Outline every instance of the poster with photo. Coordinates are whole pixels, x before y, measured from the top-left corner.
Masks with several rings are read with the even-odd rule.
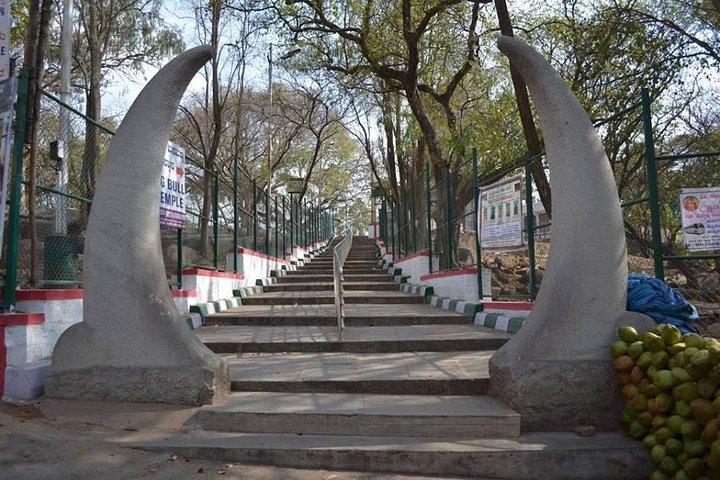
[[[184,192],[185,194],[185,152],[183,148],[171,142],[168,142],[160,183],[161,188],[160,195],[160,225],[180,229],[184,227],[185,209]]]
[[[522,204],[521,200],[523,176],[516,176],[511,178],[480,189],[479,198],[478,224],[480,225],[480,242],[482,250],[494,251],[498,252],[518,250],[524,248],[522,229]]]
[[[679,195],[684,247],[689,251],[708,250],[720,249],[720,186],[710,188],[682,189]]]

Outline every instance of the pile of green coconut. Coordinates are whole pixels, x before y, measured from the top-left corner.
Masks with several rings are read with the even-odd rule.
[[[622,422],[630,435],[643,441],[658,468],[650,475],[650,480],[720,479],[720,440],[717,435],[720,425],[720,341],[693,333],[682,334],[675,326],[662,324],[650,332],[639,334],[633,327],[621,327],[618,332],[620,340],[612,344],[611,352],[627,404],[621,415]]]

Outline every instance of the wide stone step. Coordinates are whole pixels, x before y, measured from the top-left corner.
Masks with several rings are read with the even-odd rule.
[[[287,276],[296,276],[319,275],[333,275],[333,269],[324,267],[320,268],[316,268],[302,267],[304,268],[288,272]],[[388,279],[388,275],[382,269],[370,268],[352,268],[350,269],[343,269],[344,273],[356,275],[361,274],[371,275],[384,274]]]
[[[287,292],[286,291],[264,293],[260,295],[246,297],[242,300],[244,305],[304,305],[335,304],[335,296],[333,291],[303,291],[299,292],[293,291]],[[401,292],[383,291],[351,291],[344,292],[343,297],[346,304],[424,304],[424,297]]]
[[[383,353],[417,351],[455,351],[494,350],[499,348],[511,337],[507,333],[472,325],[414,325],[410,326],[378,327],[347,327],[344,331],[343,341],[338,341],[338,332],[336,327],[298,326],[257,327],[245,326],[203,327],[197,331],[198,338],[211,350],[216,353],[289,352],[341,352],[364,353]]]
[[[336,311],[334,305],[242,305],[241,307],[205,316],[203,320],[205,325],[224,326],[236,325],[259,326],[337,326]],[[345,306],[345,323],[347,327],[362,326],[388,326],[441,324],[468,325],[473,323],[472,318],[463,316],[456,313],[422,304],[390,305],[350,304]]]
[[[494,351],[475,351],[471,352],[408,352],[377,354],[335,353],[262,353],[230,354],[223,355],[229,366],[232,390],[237,391],[311,393],[352,393],[406,395],[477,395],[486,393],[489,379],[488,362]]]
[[[285,275],[278,278],[278,284],[287,283],[326,282],[333,282],[333,274],[318,273],[320,274],[304,275]],[[366,274],[344,273],[343,275],[345,282],[384,282],[392,278],[387,274]]]
[[[411,436],[419,438],[440,437],[456,438],[501,437],[512,438],[520,435],[520,415],[492,397],[486,396],[387,395],[367,394],[259,392],[236,392],[220,404],[200,408],[195,417],[198,426],[205,430],[251,433],[292,433],[298,435],[330,435]]]
[[[526,434],[514,439],[461,439],[355,436],[326,436],[314,435],[207,432],[198,431],[174,436],[160,435],[154,440],[129,440],[125,443],[137,448],[192,458],[311,469],[370,471],[410,475],[461,476],[477,479],[552,480],[643,480],[648,478],[654,467],[642,443],[617,433],[599,433],[592,437],[580,437],[573,433],[540,433]]]
[[[329,282],[309,282],[305,283],[299,283],[279,284],[269,285],[264,287],[264,292],[293,291],[333,291],[333,284]],[[343,287],[345,291],[355,290],[370,291],[399,291],[400,285],[389,280],[386,282],[344,282]]]

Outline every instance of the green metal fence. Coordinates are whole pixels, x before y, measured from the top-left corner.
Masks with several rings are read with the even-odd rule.
[[[546,169],[544,154],[533,157],[527,153],[522,160],[488,176],[478,177],[475,156],[471,168],[461,165],[458,172],[459,179],[451,180],[448,169],[440,174],[424,169],[422,175],[409,182],[396,199],[385,199],[379,211],[380,233],[395,260],[423,250],[429,253],[428,271],[449,270],[480,265],[491,272],[492,280],[492,299],[511,299],[534,300],[547,263],[551,236],[551,222],[538,199],[530,170],[533,162],[542,162]],[[628,244],[628,262],[630,272],[643,272],[663,279],[681,291],[699,310],[704,323],[720,322],[720,251],[712,250],[698,254],[689,253],[682,245],[679,193],[681,188],[720,187],[720,170],[717,166],[720,151],[702,152],[656,152],[651,119],[651,104],[647,90],[642,90],[642,101],[596,124],[596,128],[616,119],[644,125],[644,135],[640,140],[644,143],[643,182],[637,188],[627,189],[634,197],[622,201]],[[525,248],[509,253],[487,252],[480,243],[477,226],[478,188],[523,173],[525,178],[523,190],[523,232]],[[471,180],[476,179],[473,189],[468,188]],[[484,294],[480,285],[479,297]],[[473,251],[472,240],[477,242]]]
[[[22,141],[14,142],[13,167],[7,235],[7,253],[3,257],[3,292],[5,309],[14,308],[16,288],[48,288],[81,286],[84,235],[97,177],[114,132],[111,128],[93,121],[49,93],[43,91],[38,118],[38,151],[35,181],[31,182],[23,162],[27,153]],[[282,259],[292,251],[293,245],[304,246],[328,240],[333,234],[334,210],[317,208],[310,200],[290,195],[271,195],[252,178],[240,171],[236,160],[231,160],[225,169],[208,170],[196,159],[186,155],[185,182],[185,225],[183,229],[161,227],[161,234],[168,284],[181,289],[183,268],[193,267],[238,272],[238,248],[247,248]],[[16,108],[15,139],[24,139],[27,78],[23,73],[20,78],[18,101]],[[57,151],[60,112],[69,114],[69,139],[67,153]],[[67,179],[59,175],[60,152],[68,166]],[[204,199],[209,191],[209,205],[203,209]]]

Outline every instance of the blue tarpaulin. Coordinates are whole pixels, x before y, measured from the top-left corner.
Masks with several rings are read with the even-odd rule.
[[[631,273],[628,278],[627,310],[646,314],[655,320],[657,324],[664,323],[674,325],[683,333],[698,332],[696,326],[687,323],[699,319],[697,309],[685,299],[677,289],[669,287],[666,283],[656,278],[649,277],[643,273]]]

